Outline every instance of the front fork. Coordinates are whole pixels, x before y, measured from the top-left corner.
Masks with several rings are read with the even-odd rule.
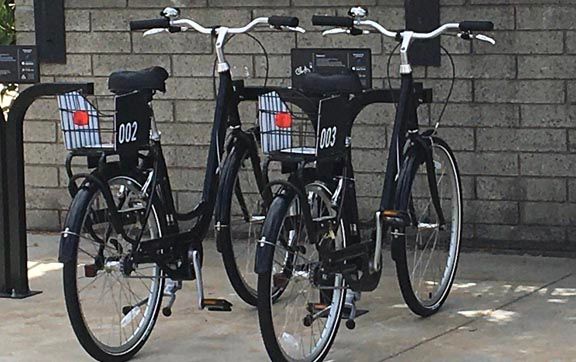
[[[415,133],[409,134],[408,138],[409,146],[404,155],[403,167],[407,167],[414,166],[415,170],[404,170],[398,174],[402,176],[400,176],[396,185],[396,190],[395,205],[403,208],[399,210],[386,210],[378,211],[375,216],[376,222],[376,252],[381,252],[381,248],[383,236],[387,226],[393,229],[393,239],[405,235],[400,231],[410,223],[417,228],[418,222],[415,217],[414,206],[410,200],[406,205],[400,206],[399,204],[401,192],[407,192],[406,188],[412,188],[413,179],[416,175],[415,172],[423,162],[426,166],[426,174],[427,182],[430,192],[431,202],[438,218],[439,228],[443,229],[446,223],[440,200],[436,175],[436,167],[433,150],[434,141],[432,135],[434,131],[430,130],[423,133]],[[414,158],[414,163],[406,161],[410,158]],[[375,252],[374,262],[376,266],[377,254]],[[393,249],[393,258],[396,253]]]

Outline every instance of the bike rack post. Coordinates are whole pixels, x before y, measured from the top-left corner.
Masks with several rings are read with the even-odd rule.
[[[6,154],[5,151],[5,135],[6,124],[3,112],[0,109],[0,294],[4,291],[8,290],[9,284],[9,269],[10,267],[9,260],[7,227],[8,223],[7,216],[7,203],[5,159]]]
[[[37,99],[44,96],[53,96],[64,93],[78,90],[86,94],[93,94],[93,83],[48,83],[34,85],[22,91],[14,101],[8,115],[8,120],[0,125],[0,199],[0,297],[20,299],[41,293],[29,290],[27,267],[27,247],[25,189],[23,131],[23,124],[26,113],[32,103]]]

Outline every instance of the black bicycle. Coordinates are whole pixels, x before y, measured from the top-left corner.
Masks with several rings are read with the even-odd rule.
[[[298,31],[298,18],[273,16],[256,18],[243,28],[214,27],[206,28],[191,20],[177,18],[180,12],[174,8],[165,8],[161,19],[134,21],[130,23],[131,30],[147,30],[145,36],[163,32],[180,32],[190,29],[215,37],[219,84],[201,202],[189,213],[177,213],[158,130],[153,114],[151,103],[156,92],[165,91],[168,74],[163,68],[156,67],[134,72],[128,71],[114,72],[109,79],[109,90],[115,94],[112,112],[108,115],[76,91],[58,97],[65,145],[70,151],[66,164],[72,201],[61,239],[59,259],[64,265],[64,294],[69,317],[73,328],[82,346],[93,358],[104,361],[121,361],[129,359],[144,345],[152,330],[161,308],[163,297],[169,297],[162,313],[169,317],[177,291],[185,280],[196,280],[199,308],[220,311],[231,311],[231,304],[223,299],[204,298],[201,269],[203,240],[207,235],[216,203],[218,207],[217,225],[219,246],[231,281],[243,299],[255,305],[256,277],[252,287],[240,263],[246,263],[247,256],[238,257],[250,236],[239,231],[232,236],[230,227],[236,220],[247,225],[247,229],[263,221],[267,173],[260,165],[257,128],[242,131],[238,107],[240,102],[257,100],[259,96],[275,89],[266,87],[244,87],[242,82],[233,82],[230,67],[224,56],[224,45],[233,35],[245,33],[260,25]],[[84,156],[92,172],[73,174],[72,159]],[[249,187],[239,183],[242,165],[247,162]],[[182,231],[178,223],[184,220],[196,220],[192,229]],[[228,127],[231,131],[225,141]]]
[[[463,39],[493,40],[472,32],[493,30],[493,23],[480,21],[446,24],[429,33],[418,33],[410,31],[392,32],[373,21],[363,19],[367,13],[363,8],[351,8],[350,17],[313,16],[313,25],[337,26],[323,34],[338,34],[363,35],[371,28],[400,42],[400,90],[351,90],[348,94],[328,96],[318,102],[317,114],[302,114],[303,122],[310,124],[307,128],[293,128],[272,132],[280,144],[269,156],[293,168],[288,180],[272,183],[278,187],[266,217],[256,257],[258,277],[258,310],[261,332],[268,354],[273,361],[319,361],[325,358],[336,335],[341,318],[347,319],[346,326],[351,329],[355,328],[356,305],[360,292],[374,290],[381,279],[383,239],[389,239],[403,297],[412,311],[422,316],[428,316],[438,311],[448,296],[457,269],[462,229],[462,188],[456,159],[448,144],[436,135],[437,127],[421,132],[418,125],[417,108],[419,104],[431,101],[431,93],[413,80],[412,69],[408,59],[408,50],[414,41],[435,38],[448,31],[455,31]],[[374,102],[394,102],[397,106],[380,206],[375,215],[376,231],[371,241],[361,241],[354,173],[351,161],[352,127],[355,118],[363,107]],[[333,81],[351,85],[351,75],[341,75]],[[283,288],[283,295],[274,302],[273,291]],[[294,119],[299,113],[290,112]]]

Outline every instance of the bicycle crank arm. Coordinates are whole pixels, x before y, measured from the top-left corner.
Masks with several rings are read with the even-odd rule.
[[[202,311],[205,307],[210,311],[223,311],[228,312],[232,311],[231,306],[232,308],[233,304],[224,299],[212,298],[204,298],[204,293],[203,282],[200,257],[200,252],[197,250],[192,250],[192,260],[196,277],[197,297],[198,308]]]

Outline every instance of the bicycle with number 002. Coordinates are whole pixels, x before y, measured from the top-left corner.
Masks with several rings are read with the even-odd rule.
[[[82,94],[74,92],[58,96],[65,145],[70,151],[66,164],[70,192],[73,197],[61,237],[59,259],[63,264],[64,291],[67,310],[74,331],[81,345],[95,359],[105,361],[121,361],[129,359],[141,349],[150,335],[160,311],[164,297],[169,298],[162,311],[168,317],[178,291],[185,280],[196,280],[198,308],[219,311],[231,311],[231,304],[226,299],[204,298],[202,279],[202,242],[209,231],[213,213],[217,207],[218,248],[223,252],[224,263],[234,287],[245,302],[256,304],[256,278],[253,274],[253,252],[241,249],[245,247],[255,248],[255,243],[246,240],[251,236],[238,231],[233,237],[228,226],[235,223],[238,230],[255,233],[263,219],[265,203],[264,187],[267,182],[267,171],[261,168],[256,128],[242,130],[238,108],[240,102],[257,100],[259,95],[272,91],[267,87],[244,87],[242,81],[233,81],[229,65],[224,56],[224,46],[234,35],[247,33],[258,26],[265,25],[280,30],[303,31],[294,17],[273,16],[256,18],[242,28],[216,27],[206,28],[192,20],[178,19],[179,9],[165,8],[160,19],[131,21],[131,30],[146,30],[145,35],[192,30],[215,38],[219,83],[201,200],[189,213],[177,213],[159,131],[152,110],[153,95],[158,91],[165,92],[168,73],[161,66],[138,71],[113,72],[108,81],[109,90],[115,95],[112,114],[104,114]],[[89,172],[74,174],[71,161],[78,156],[86,158]],[[194,220],[191,229],[182,230],[179,221]]]
[[[307,133],[294,128],[273,134],[280,146],[270,153],[270,157],[293,167],[287,181],[275,181],[274,198],[268,210],[256,256],[256,270],[258,274],[258,309],[260,329],[268,354],[273,361],[319,361],[325,358],[336,335],[341,319],[347,319],[346,326],[353,330],[358,312],[356,304],[361,292],[372,291],[377,287],[381,277],[383,244],[386,238],[389,242],[402,294],[412,312],[425,317],[437,312],[446,300],[454,280],[459,257],[463,217],[461,180],[455,156],[448,144],[437,136],[437,127],[421,132],[417,117],[417,106],[424,101],[423,90],[414,81],[408,54],[410,46],[416,41],[434,38],[449,32],[467,40],[476,39],[494,42],[490,38],[474,32],[493,30],[493,23],[483,21],[468,21],[446,24],[429,33],[389,31],[375,21],[364,19],[367,14],[365,8],[351,8],[350,17],[314,16],[312,22],[316,25],[337,27],[324,31],[324,35],[339,34],[362,35],[372,29],[399,42],[400,52],[400,88],[398,92],[387,90],[397,104],[379,209],[375,213],[375,232],[371,240],[362,242],[352,157],[352,126],[355,118],[364,106],[371,103],[375,90],[351,92],[344,95],[327,97],[319,102],[317,113],[307,122],[315,121]],[[275,298],[273,292],[279,288],[284,289],[280,298]],[[307,144],[293,144],[302,140],[309,140]]]

